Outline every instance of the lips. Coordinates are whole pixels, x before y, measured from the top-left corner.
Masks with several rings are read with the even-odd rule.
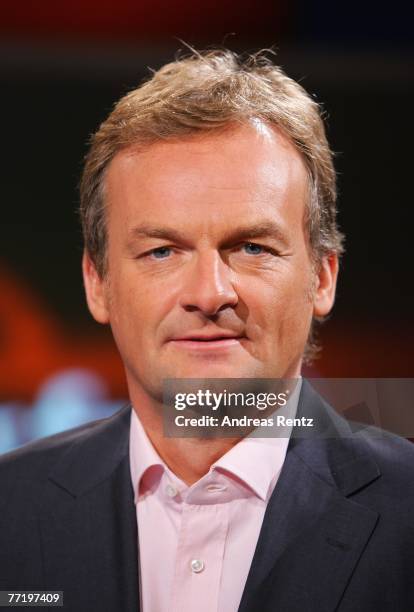
[[[192,332],[171,338],[170,342],[171,342],[176,346],[188,349],[198,350],[224,349],[238,346],[240,342],[246,336],[227,330],[206,333],[196,332]]]
[[[189,341],[205,343],[212,342],[230,340],[235,339],[239,339],[242,337],[240,336],[221,336],[217,335],[219,336],[204,337],[190,336],[186,338],[176,338],[173,340],[178,341]]]
[[[220,332],[208,334],[197,333],[193,333],[187,334],[180,336],[171,338],[171,340],[176,341],[183,341],[206,342],[211,342],[227,340],[232,339],[239,339],[245,336],[232,332],[220,331]]]

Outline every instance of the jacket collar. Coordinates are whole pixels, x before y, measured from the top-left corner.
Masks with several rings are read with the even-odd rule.
[[[378,467],[369,455],[366,443],[355,436],[349,426],[314,390],[308,381],[303,380],[297,413],[297,417],[313,418],[314,426],[310,428],[298,426],[293,429],[288,451],[297,454],[313,473],[329,484],[337,486],[346,497],[369,483],[380,475]],[[74,437],[74,441],[49,474],[49,479],[75,497],[83,494],[110,476],[129,452],[129,441],[131,406],[127,405],[111,417],[91,424],[82,432]]]
[[[356,435],[349,423],[330,407],[320,395],[316,392],[308,381],[304,380],[301,395],[299,402],[297,416],[314,419],[312,428],[295,427],[292,434],[289,448],[311,469],[313,473],[329,484],[337,487],[344,496],[350,496],[358,490],[368,485],[380,476],[380,470],[369,452],[369,448],[363,437]]]
[[[74,440],[49,474],[49,479],[74,497],[82,495],[108,478],[116,469],[124,458],[128,455],[129,447],[129,435],[131,406],[127,405],[108,419],[90,423],[88,427],[79,433],[74,432]]]
[[[353,435],[348,424],[325,403],[308,382],[304,380],[298,410],[297,417],[314,418],[314,428],[294,429],[283,469],[267,508],[255,553],[239,609],[240,612],[252,612],[259,609],[279,609],[294,612],[320,610],[335,610],[351,575],[377,523],[378,515],[375,511],[351,499],[351,495],[368,486],[380,476],[379,468],[370,456],[367,443]]]

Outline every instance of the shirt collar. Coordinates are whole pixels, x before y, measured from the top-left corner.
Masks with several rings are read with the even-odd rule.
[[[218,460],[213,465],[211,469],[216,469],[228,471],[240,479],[254,491],[256,495],[264,501],[268,501],[276,483],[284,462],[292,429],[292,426],[279,427],[275,424],[273,428],[265,427],[259,427],[233,447]],[[303,378],[299,378],[290,398],[285,406],[278,409],[277,413],[288,418],[295,418]]]
[[[275,426],[274,432],[270,431],[268,427],[258,428],[248,436],[240,441],[211,466],[209,474],[215,470],[233,475],[250,488],[261,500],[268,501],[283,465],[286,454],[292,428],[287,426],[281,432],[280,427]],[[130,441],[130,460],[131,476],[136,502],[138,497],[140,483],[143,475],[151,466],[160,466],[169,476],[171,480],[179,481],[158,454],[148,437],[141,422],[133,408],[131,414]],[[278,414],[283,414],[290,418],[295,418],[302,382],[300,377],[286,406],[278,410]],[[263,431],[263,437],[259,436]]]
[[[130,462],[131,476],[136,504],[139,492],[139,486],[143,475],[149,468],[156,465],[161,466],[164,470],[168,470],[168,468],[156,451],[146,433],[143,426],[133,407],[131,413],[130,440]]]

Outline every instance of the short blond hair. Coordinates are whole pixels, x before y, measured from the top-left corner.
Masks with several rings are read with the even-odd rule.
[[[309,192],[305,220],[311,253],[315,262],[319,262],[324,254],[335,253],[339,256],[343,250],[343,236],[338,228],[336,218],[336,179],[332,154],[326,136],[320,107],[302,87],[271,62],[266,51],[244,57],[227,50],[217,50],[202,53],[196,52],[165,65],[153,74],[149,80],[120,99],[111,113],[92,137],[80,185],[80,212],[85,248],[101,277],[106,274],[106,247],[107,243],[104,186],[105,172],[110,162],[119,151],[131,146],[143,147],[157,141],[176,138],[223,129],[255,119],[280,129],[302,155],[309,175]]]

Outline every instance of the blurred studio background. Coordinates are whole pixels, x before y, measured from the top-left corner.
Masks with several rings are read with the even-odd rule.
[[[322,0],[192,0],[31,0],[2,3],[0,20],[1,142],[0,308],[0,453],[28,441],[111,413],[127,400],[123,371],[110,334],[91,319],[84,300],[80,268],[82,245],[76,210],[78,203],[77,186],[88,137],[111,110],[113,103],[155,69],[173,59],[183,40],[198,48],[221,46],[248,52],[271,46],[277,51],[276,61],[322,103],[328,114],[328,131],[338,170],[340,223],[347,240],[334,313],[321,332],[324,352],[309,374],[316,376],[337,377],[413,377],[413,242],[411,217],[414,170],[412,152],[414,95],[412,22],[401,1],[379,4]]]

